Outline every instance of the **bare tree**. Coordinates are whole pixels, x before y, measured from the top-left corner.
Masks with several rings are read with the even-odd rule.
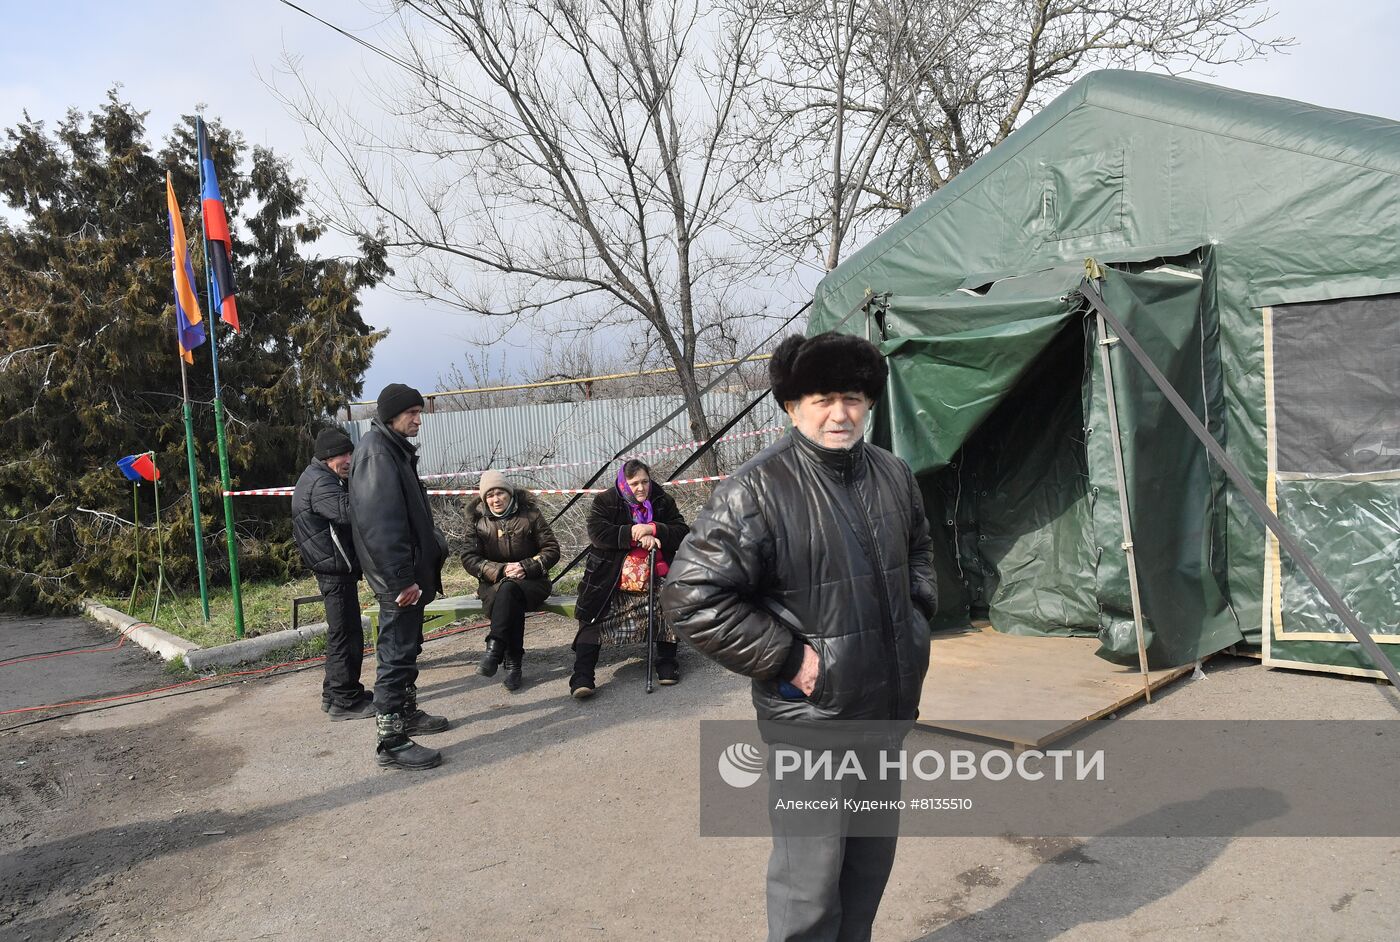
[[[1291,45],[1291,40],[1260,35],[1271,14],[1260,0],[910,0],[790,0],[767,7],[763,26],[775,38],[764,61],[767,106],[774,117],[779,151],[788,156],[787,187],[776,197],[787,207],[772,235],[776,244],[821,252],[826,269],[835,268],[854,235],[876,232],[933,193],[1006,137],[1030,114],[1088,70],[1101,67],[1156,68],[1176,73],[1255,58]],[[752,0],[729,0],[738,9],[751,9]]]
[[[391,50],[404,78],[370,94],[388,120],[376,126],[362,103],[334,106],[294,69],[299,88],[283,97],[320,139],[327,179],[337,181],[329,202],[348,231],[377,238],[393,253],[401,290],[509,325],[551,323],[555,331],[600,334],[634,350],[641,363],[653,349],[673,368],[696,439],[709,435],[694,364],[730,343],[729,322],[760,307],[734,286],[761,284],[772,256],[755,255],[743,242],[753,222],[752,196],[771,165],[771,143],[755,104],[762,4],[718,11],[702,0],[393,0]]]

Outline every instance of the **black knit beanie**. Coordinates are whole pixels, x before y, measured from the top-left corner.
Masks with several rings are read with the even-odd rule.
[[[775,400],[781,405],[813,393],[829,393],[862,392],[873,401],[882,397],[888,375],[888,367],[881,352],[869,341],[853,335],[828,332],[808,338],[795,334],[784,339],[772,354],[769,365],[771,388]]]
[[[424,407],[425,402],[418,390],[401,383],[391,383],[382,390],[377,400],[376,413],[381,422],[387,425],[399,414],[414,406]]]
[[[353,451],[353,443],[347,434],[339,428],[328,428],[319,432],[315,440],[314,451],[315,459],[324,460],[348,453]]]

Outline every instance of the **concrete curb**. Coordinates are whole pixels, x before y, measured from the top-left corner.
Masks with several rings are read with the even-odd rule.
[[[83,602],[84,612],[99,623],[125,636],[143,648],[167,660],[188,660],[189,655],[200,650],[200,646],[173,635],[155,626],[103,605],[90,598]]]
[[[259,661],[280,650],[286,650],[326,634],[328,625],[322,622],[206,648],[171,634],[155,626],[89,599],[82,604],[85,613],[103,625],[126,636],[143,648],[169,661],[181,659],[190,670],[198,671]],[[362,617],[362,623],[367,633],[371,628],[369,620]]]
[[[215,667],[226,667],[261,660],[276,651],[293,648],[302,643],[325,635],[328,627],[326,623],[316,623],[252,638],[248,638],[213,647],[195,649],[184,656],[189,669],[200,671]]]

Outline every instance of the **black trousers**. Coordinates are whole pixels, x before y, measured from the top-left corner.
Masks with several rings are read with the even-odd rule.
[[[426,592],[418,604],[405,607],[395,604],[395,594],[376,594],[380,607],[379,635],[376,649],[377,663],[374,703],[377,712],[383,714],[401,712],[406,698],[406,688],[415,684],[418,676],[417,659],[422,650],[424,609],[433,596]]]
[[[497,586],[492,602],[491,625],[488,638],[502,641],[505,645],[507,653],[514,655],[522,654],[524,649],[523,640],[527,608],[524,590],[517,581],[506,579]]]
[[[325,703],[346,708],[356,706],[365,692],[361,679],[363,661],[364,635],[358,599],[358,582],[318,577],[317,582],[324,601],[328,629],[322,698]]]
[[[807,781],[792,772],[780,780],[774,774],[772,757],[780,750],[800,750],[797,746],[775,743],[770,745],[769,806],[774,841],[767,874],[768,942],[867,942],[895,857],[899,812],[864,813],[857,827],[843,801],[898,801],[903,786],[896,777],[884,782],[871,775],[865,783],[852,778]],[[781,800],[811,801],[836,798],[838,807],[828,811],[804,812],[778,811]],[[878,753],[872,750],[856,750],[864,770],[878,769]],[[861,833],[877,832],[882,836],[857,836]]]

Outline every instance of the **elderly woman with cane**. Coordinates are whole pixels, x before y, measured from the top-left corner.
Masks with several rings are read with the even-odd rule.
[[[468,506],[462,561],[465,570],[479,580],[478,595],[491,626],[478,672],[483,676],[494,676],[500,667],[506,668],[502,686],[513,692],[522,685],[524,620],[527,612],[539,609],[551,593],[549,571],[560,558],[560,545],[529,491],[513,487],[502,473],[492,470],[481,475],[479,494]]]
[[[653,551],[655,580],[662,580],[677,549],[690,530],[673,499],[651,477],[651,469],[643,462],[632,458],[620,466],[615,485],[594,498],[587,524],[589,550],[575,610],[580,626],[574,642],[575,664],[569,682],[571,695],[578,700],[591,696],[596,688],[595,671],[602,643],[620,644],[647,640],[650,623],[654,628],[657,681],[665,687],[680,682],[676,635],[658,611],[653,611],[652,575]]]

